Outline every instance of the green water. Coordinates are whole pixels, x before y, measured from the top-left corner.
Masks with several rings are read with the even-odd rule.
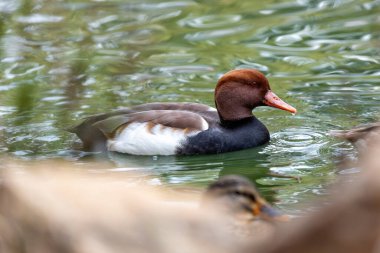
[[[311,0],[285,1],[242,1],[234,0],[212,1],[115,1],[1,0],[0,8],[0,152],[22,159],[66,159],[77,165],[105,160],[104,169],[120,173],[141,172],[141,179],[149,183],[180,189],[195,186],[200,191],[207,184],[221,175],[234,173],[246,175],[256,182],[264,195],[281,208],[296,213],[313,198],[322,198],[326,193],[326,186],[340,174],[355,173],[351,168],[337,172],[334,163],[337,156],[351,147],[328,136],[328,130],[348,128],[358,124],[378,120],[380,108],[380,1],[315,1]],[[227,154],[189,157],[139,157],[116,154],[101,155],[87,154],[73,149],[72,145],[76,138],[63,130],[85,116],[118,108],[152,101],[192,101],[213,105],[213,90],[218,77],[233,68],[257,68],[267,75],[273,90],[286,101],[298,109],[296,117],[282,111],[264,107],[254,110],[255,115],[266,124],[273,138],[267,146]],[[271,175],[277,173],[302,177],[302,182]]]

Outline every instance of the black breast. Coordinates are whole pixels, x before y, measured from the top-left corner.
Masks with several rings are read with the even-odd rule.
[[[186,141],[177,149],[177,154],[184,154],[188,155],[193,154],[212,154],[228,152],[251,148],[262,145],[268,142],[270,138],[268,130],[258,119],[253,116],[242,120],[220,124],[215,124],[208,129],[186,139]]]

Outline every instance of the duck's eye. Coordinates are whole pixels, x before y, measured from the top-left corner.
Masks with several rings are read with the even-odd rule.
[[[256,200],[256,196],[251,194],[247,194],[247,197],[253,202],[257,201]]]
[[[250,193],[246,192],[237,192],[237,194],[246,198],[253,202],[257,201],[256,200],[256,196]]]
[[[234,196],[241,196],[245,195],[241,192],[237,190],[232,190],[231,192],[230,190],[228,194]]]
[[[246,192],[237,191],[233,191],[232,194],[235,195],[241,196],[251,200],[253,202],[257,201],[256,200],[256,196],[250,193]]]

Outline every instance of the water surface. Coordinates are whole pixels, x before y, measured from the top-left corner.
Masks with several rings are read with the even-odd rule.
[[[105,161],[103,169],[123,173],[138,170],[151,183],[179,189],[194,186],[200,189],[221,175],[232,173],[246,175],[256,182],[264,195],[281,208],[296,213],[305,208],[311,199],[324,197],[328,184],[335,180],[335,175],[356,172],[350,169],[337,171],[334,164],[337,156],[346,151],[351,152],[351,147],[326,135],[329,130],[346,128],[378,119],[380,107],[380,1],[315,1],[311,0],[285,1],[240,1],[236,0],[214,1],[113,1],[3,0],[0,5],[0,152],[23,159],[65,159],[77,164]],[[263,147],[220,155],[181,157],[140,157],[116,154],[94,155],[73,150],[72,144],[77,138],[63,130],[85,116],[122,107],[155,101],[190,101],[213,105],[213,89],[218,78],[227,71],[236,68],[256,68],[266,74],[274,91],[286,101],[299,109],[295,117],[282,111],[264,107],[254,110],[255,115],[266,124],[272,135],[271,143]],[[292,178],[274,176],[277,174],[302,177],[301,184]]]

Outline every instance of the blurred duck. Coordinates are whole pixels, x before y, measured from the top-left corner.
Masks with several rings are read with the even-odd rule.
[[[339,180],[332,186],[328,200],[324,199],[322,203],[318,203],[319,208],[317,212],[312,212],[301,218],[276,230],[276,240],[269,240],[260,245],[254,244],[249,245],[242,252],[248,253],[252,252],[275,253],[332,253],[341,252],[348,253],[367,252],[379,252],[380,248],[380,165],[379,161],[380,149],[380,122],[345,130],[332,131],[331,135],[348,140],[359,150],[359,156],[355,166],[362,168],[361,173],[351,175],[350,180]]]
[[[113,151],[136,155],[171,155],[194,154],[208,154],[228,152],[250,148],[265,144],[270,138],[267,128],[252,114],[252,110],[258,106],[270,106],[296,114],[296,109],[283,101],[270,89],[269,82],[261,72],[253,69],[231,70],[219,79],[215,89],[215,101],[216,109],[207,105],[195,103],[148,103],[108,113],[101,114],[88,117],[79,125],[68,130],[74,133],[82,140],[84,150],[99,151]]]
[[[372,123],[364,125],[359,126],[349,130],[339,130],[331,131],[331,135],[332,135],[339,138],[345,139],[355,145],[356,148],[360,149],[367,148],[368,142],[372,140],[377,138],[378,140],[380,137],[380,122],[374,122],[376,123]]]
[[[227,223],[238,236],[246,235],[248,236],[255,235],[256,239],[260,236],[260,240],[266,238],[274,232],[274,222],[279,221],[289,221],[289,216],[283,214],[269,205],[260,195],[252,182],[243,177],[235,175],[229,175],[220,178],[220,179],[210,185],[207,189],[201,203],[202,208],[218,211],[226,216]]]
[[[339,130],[331,131],[330,134],[334,136],[339,138],[344,139],[352,143],[358,152],[360,162],[372,159],[377,158],[376,156],[380,155],[380,122],[376,122],[368,124],[359,126],[349,130]],[[344,162],[342,167],[346,166],[347,161],[342,161]],[[348,158],[348,163],[353,163]]]
[[[289,225],[277,230],[276,240],[265,242],[259,249],[256,243],[248,247],[242,252],[287,253],[334,253],[338,252],[351,253],[365,252],[366,253],[373,253],[380,252],[380,142],[380,122],[358,127],[345,131],[337,131],[332,134],[348,140],[353,143],[357,147],[359,154],[357,165],[362,169],[360,173],[351,175],[351,180],[342,180],[335,183],[327,205],[325,200],[320,204],[321,208],[316,212],[310,214],[306,217],[302,218]]]
[[[35,253],[46,252],[70,252],[74,253],[101,252],[176,253],[203,253],[216,252],[220,253],[241,252],[246,242],[251,243],[265,239],[264,234],[273,230],[267,220],[273,217],[280,217],[258,194],[253,185],[246,179],[235,176],[224,177],[212,184],[206,192],[201,208],[191,208],[181,205],[167,205],[167,199],[180,197],[156,187],[152,188],[141,185],[128,184],[136,181],[126,174],[84,173],[83,167],[79,170],[73,170],[73,164],[55,162],[6,165],[8,169],[0,170],[2,181],[0,188],[0,252],[16,253],[21,252]],[[251,230],[252,237],[246,237],[237,230],[232,231],[226,224],[227,221],[236,220],[236,214],[246,216],[246,231]],[[214,209],[212,203],[221,203],[220,209]],[[256,225],[252,226],[254,220]],[[263,224],[267,225],[265,230]]]

